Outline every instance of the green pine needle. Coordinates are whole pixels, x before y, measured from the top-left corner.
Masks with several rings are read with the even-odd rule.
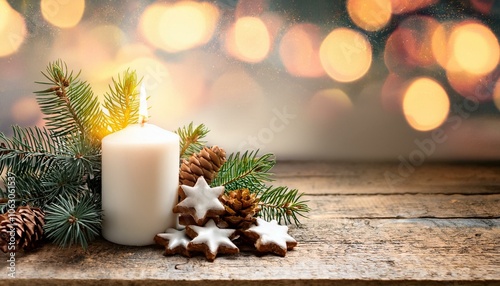
[[[57,154],[57,149],[61,142],[54,136],[52,132],[36,127],[28,128],[24,128],[17,126],[12,126],[13,132],[13,138],[8,138],[2,133],[0,133],[0,171],[7,170],[17,175],[21,175],[26,173],[39,174],[47,170],[55,159]]]
[[[106,124],[110,132],[115,132],[120,130],[131,124],[137,123],[139,119],[139,106],[140,104],[138,88],[140,81],[137,80],[137,76],[135,71],[126,70],[122,76],[118,75],[118,80],[112,79],[113,85],[109,87],[109,92],[105,94],[104,108],[110,113],[106,115],[105,114]]]
[[[80,199],[70,198],[58,197],[55,203],[47,206],[45,219],[46,223],[44,229],[47,237],[57,244],[63,247],[70,246],[74,244],[79,244],[83,249],[87,249],[88,245],[94,238],[100,234],[101,218],[101,213],[98,202],[99,200],[95,195],[89,194],[84,194]]]
[[[85,188],[85,183],[82,176],[63,166],[56,166],[47,172],[41,177],[40,181],[43,188],[44,196],[47,202],[56,201],[57,197],[77,197]]]
[[[62,136],[68,134],[82,134],[86,136],[98,137],[102,136],[103,124],[103,116],[99,100],[94,95],[88,83],[84,81],[78,80],[80,73],[75,75],[69,71],[66,64],[60,60],[48,64],[46,72],[41,72],[48,81],[35,83],[51,86],[48,88],[34,93],[37,95],[37,101],[45,118],[47,127],[57,136]]]
[[[257,192],[262,189],[266,182],[272,181],[271,177],[272,173],[269,172],[274,166],[276,162],[273,154],[266,154],[260,157],[258,155],[258,151],[247,151],[242,154],[238,152],[230,155],[220,169],[217,175],[211,183],[212,186],[224,186],[226,191],[227,192],[242,188],[247,188],[252,192]]]
[[[62,246],[78,244],[85,248],[92,239],[100,234],[101,219],[100,200],[99,196],[101,189],[101,140],[105,135],[123,128],[129,124],[138,121],[139,101],[137,87],[139,83],[135,72],[127,71],[114,80],[109,92],[106,96],[104,106],[110,114],[105,115],[97,98],[93,94],[89,84],[79,79],[79,75],[69,70],[64,62],[60,60],[49,64],[45,72],[42,72],[47,81],[38,83],[46,86],[42,91],[36,92],[36,97],[47,124],[47,128],[24,128],[13,126],[13,136],[9,138],[0,132],[0,173],[7,172],[15,177],[16,186],[15,191],[16,205],[28,204],[41,207],[47,212],[45,229],[48,238]],[[1,213],[6,211],[7,205],[3,199],[0,208]],[[7,198],[7,189],[0,190],[1,198]],[[8,179],[4,175],[1,179],[5,182]]]
[[[290,190],[286,187],[268,187],[268,188],[260,192],[259,195],[261,209],[259,212],[259,216],[268,221],[274,219],[281,223],[289,224],[293,223],[297,225],[300,225],[299,217],[306,217],[305,214],[311,210],[307,205],[307,201],[301,200],[303,193],[299,194],[297,189]]]
[[[32,205],[37,206],[43,205],[46,201],[45,194],[38,175],[29,174],[25,174],[18,176],[14,174],[10,174],[11,176],[15,176],[15,201],[16,207],[22,205],[28,204]],[[7,183],[8,185],[7,177],[2,178],[6,190],[2,190],[2,197],[7,199]],[[7,202],[0,207],[0,213],[4,213],[9,209]]]
[[[78,135],[69,135],[65,137],[64,144],[60,145],[59,151],[62,154],[57,157],[58,163],[68,170],[68,174],[75,178],[87,176],[93,178],[101,169],[101,150],[99,141],[76,134]]]
[[[209,131],[203,123],[195,127],[193,125],[193,121],[189,125],[178,129],[176,132],[180,138],[180,158],[184,159],[188,159],[192,154],[200,152],[206,144],[206,141],[202,141],[203,138],[205,138]]]

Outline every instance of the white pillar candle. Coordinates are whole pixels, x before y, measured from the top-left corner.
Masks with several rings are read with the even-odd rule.
[[[103,213],[102,234],[105,239],[118,244],[139,246],[153,244],[155,234],[164,232],[167,228],[176,226],[176,217],[172,211],[177,199],[177,193],[179,173],[179,136],[154,125],[141,123],[128,126],[122,130],[106,136],[102,141],[102,205]],[[141,118],[145,115],[141,114]]]

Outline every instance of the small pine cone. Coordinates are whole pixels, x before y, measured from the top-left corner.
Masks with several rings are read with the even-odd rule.
[[[21,248],[24,250],[28,250],[34,248],[38,242],[42,239],[44,234],[43,227],[45,223],[44,216],[44,212],[39,208],[32,208],[28,206],[21,206],[13,213],[5,213],[0,216],[0,248],[5,254],[7,251],[14,252]],[[14,231],[14,240],[11,239],[12,235]],[[11,242],[15,240],[15,244]]]
[[[217,224],[220,228],[232,228],[240,230],[246,230],[256,221],[255,217],[260,210],[259,204],[259,200],[254,193],[252,193],[247,189],[238,189],[240,190],[235,190],[221,196],[220,200],[223,204],[226,210],[225,214],[219,216]]]
[[[203,176],[209,185],[213,179],[214,179],[221,166],[226,162],[226,155],[225,151],[217,146],[209,147],[205,147],[198,153],[193,154],[187,161],[185,158],[181,164],[179,178],[179,184],[181,185],[194,186],[198,178]],[[184,194],[181,188],[179,186],[179,195],[181,196],[181,200],[185,198]]]

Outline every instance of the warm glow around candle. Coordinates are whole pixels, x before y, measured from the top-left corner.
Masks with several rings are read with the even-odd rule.
[[[139,115],[139,124],[143,124],[148,121],[148,114],[147,97],[145,88],[144,84],[141,84],[140,91],[140,96]]]

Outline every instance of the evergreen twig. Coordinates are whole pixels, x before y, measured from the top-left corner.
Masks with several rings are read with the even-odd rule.
[[[266,154],[260,157],[258,155],[258,151],[247,151],[242,154],[239,152],[231,154],[227,159],[220,169],[217,175],[211,183],[212,186],[225,186],[226,193],[230,191],[242,188],[247,188],[252,192],[257,192],[262,189],[266,182],[272,181],[271,177],[272,175],[269,171],[272,169],[276,162],[273,154]]]
[[[61,246],[69,246],[75,244],[80,244],[83,249],[87,249],[89,242],[100,234],[101,214],[99,202],[99,198],[94,195],[89,194],[85,194],[79,198],[72,197],[68,198],[61,196],[57,198],[55,203],[47,206],[45,218],[46,224],[44,228],[48,238]]]
[[[46,224],[46,235],[62,246],[78,243],[85,247],[94,236],[99,234],[100,222],[100,203],[99,199],[100,187],[101,157],[100,140],[105,134],[104,117],[99,101],[94,96],[88,83],[78,80],[79,74],[74,75],[61,60],[48,65],[46,72],[41,72],[49,82],[37,82],[51,87],[36,93],[38,102],[47,122],[47,129],[37,128],[24,128],[13,126],[13,138],[8,138],[0,132],[0,171],[7,171],[16,177],[15,199],[16,205],[30,204],[60,215],[70,213],[79,220],[78,224],[69,219],[61,220],[61,216],[48,220]],[[116,92],[130,94],[129,90],[124,89]],[[109,106],[119,105],[121,103],[113,102]],[[3,189],[2,197],[6,198],[6,193]],[[0,208],[5,212],[5,203]]]
[[[293,223],[297,225],[300,225],[299,217],[306,217],[305,214],[311,210],[307,205],[307,201],[301,199],[304,194],[302,193],[299,194],[297,189],[293,189],[291,190],[286,187],[281,186],[279,187],[273,187],[271,186],[259,193],[259,196],[261,209],[259,215],[268,220],[276,219],[279,223],[283,222],[287,224]]]
[[[94,95],[88,83],[84,81],[78,80],[80,73],[75,75],[69,71],[66,64],[63,61],[59,60],[48,64],[46,71],[41,73],[49,82],[36,82],[36,83],[50,86],[49,88],[35,92],[40,108],[45,117],[47,127],[57,136],[63,136],[69,134],[81,134],[88,136],[102,138],[103,118],[99,100]]]
[[[105,100],[103,105],[107,110],[109,114],[105,114],[106,123],[106,127],[110,129],[109,132],[115,132],[120,130],[131,124],[137,123],[139,115],[139,93],[137,88],[141,82],[137,80],[137,76],[135,71],[126,70],[122,76],[118,75],[118,80],[112,79],[113,85],[109,87],[109,92],[105,94]]]
[[[58,166],[56,165],[49,171],[44,174],[40,179],[40,183],[43,190],[44,198],[46,203],[55,201],[59,197],[69,198],[76,197],[83,191],[85,190],[85,185],[84,178],[78,173],[73,172],[69,169],[62,166]]]
[[[206,144],[206,141],[202,141],[203,138],[205,138],[209,131],[203,123],[195,127],[193,125],[193,121],[189,125],[178,129],[176,132],[180,138],[180,159],[188,159],[192,154],[200,152]]]
[[[15,176],[15,197],[14,199],[16,208],[22,205],[29,204],[37,206],[42,206],[46,201],[45,194],[40,180],[39,175],[29,174],[31,173],[26,173],[20,176]],[[0,213],[4,213],[11,207],[6,203],[0,204]],[[2,197],[7,198],[7,190],[2,190]],[[2,178],[5,187],[8,185],[7,178]]]
[[[13,134],[13,138],[7,138],[4,133],[0,133],[0,171],[7,169],[11,172],[17,175],[28,173],[35,174],[39,174],[48,169],[57,155],[57,149],[61,142],[48,130],[36,127],[28,128],[24,128],[17,126],[12,126]]]

